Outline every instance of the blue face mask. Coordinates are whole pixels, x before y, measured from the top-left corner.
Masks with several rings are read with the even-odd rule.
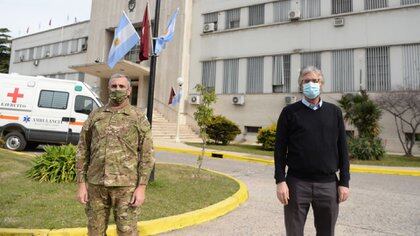
[[[308,82],[310,83],[305,83],[303,86],[303,93],[307,98],[312,99],[313,99],[319,96],[320,92],[320,84],[318,83]]]

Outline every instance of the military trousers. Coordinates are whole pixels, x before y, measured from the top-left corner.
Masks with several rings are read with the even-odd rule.
[[[137,227],[137,223],[139,211],[139,207],[134,207],[129,204],[134,191],[136,187],[109,187],[98,185],[88,184],[88,201],[86,205],[85,211],[88,218],[88,236],[101,236],[106,235],[106,232],[109,220],[111,208],[113,209],[114,218],[117,228],[117,232],[119,236],[129,236],[138,235]]]
[[[284,212],[286,231],[287,236],[304,236],[304,227],[310,206],[312,206],[314,215],[314,223],[316,230],[316,236],[333,236],[338,215],[339,210],[338,197],[337,182],[329,182],[325,183],[313,182],[308,182],[291,176],[287,176],[286,180],[289,190],[289,204],[284,206]]]

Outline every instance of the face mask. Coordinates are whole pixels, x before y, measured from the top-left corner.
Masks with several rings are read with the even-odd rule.
[[[312,99],[313,99],[319,96],[320,92],[320,84],[318,83],[308,82],[310,83],[305,83],[303,86],[303,93],[307,98]]]
[[[125,100],[127,97],[127,90],[115,90],[110,92],[110,98],[111,102],[117,105],[122,104]]]

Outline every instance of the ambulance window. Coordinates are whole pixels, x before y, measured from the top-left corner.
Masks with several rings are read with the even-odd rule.
[[[94,109],[98,108],[98,106],[94,100],[92,98],[84,96],[78,95],[77,94],[75,101],[75,106],[74,108],[76,113],[81,113],[89,115]]]
[[[67,108],[69,93],[65,92],[55,91],[41,90],[38,105],[38,107],[46,108],[61,109],[67,109]]]

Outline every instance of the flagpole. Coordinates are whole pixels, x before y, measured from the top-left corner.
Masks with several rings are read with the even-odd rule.
[[[152,127],[153,110],[154,94],[155,81],[156,73],[157,55],[155,55],[154,51],[152,51],[151,56],[150,70],[150,74],[148,92],[147,114],[147,117],[150,124],[150,127]],[[156,42],[156,38],[158,37],[159,26],[160,8],[160,0],[156,0],[155,11],[155,15],[153,27],[153,50],[154,50]],[[154,181],[154,172],[155,169],[154,166],[152,172],[150,176],[150,181]]]

